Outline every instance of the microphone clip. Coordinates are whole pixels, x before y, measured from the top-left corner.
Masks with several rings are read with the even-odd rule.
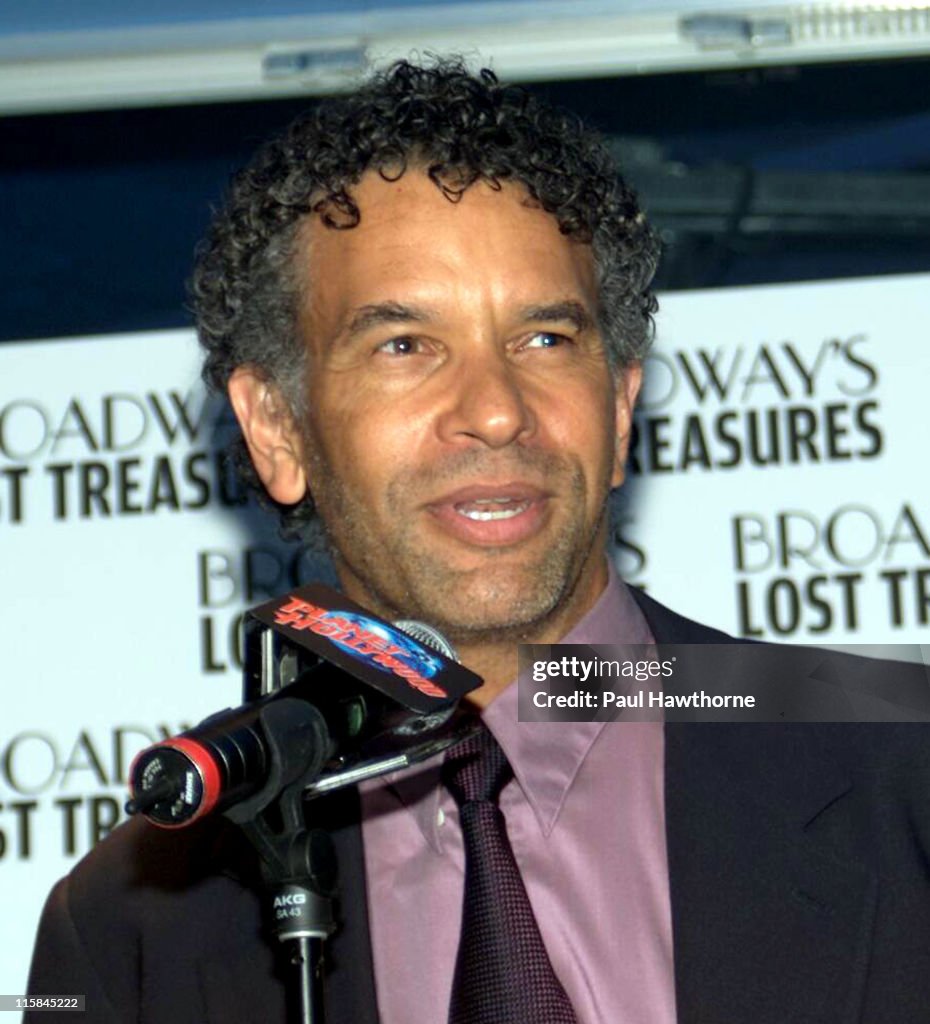
[[[248,611],[244,620],[243,701],[258,701],[299,681],[310,680],[321,665],[335,666],[343,672],[341,715],[349,731],[358,723],[352,742],[340,744],[334,759],[321,765],[316,775],[304,786],[307,799],[411,766],[435,756],[472,731],[472,716],[458,708],[462,697],[482,684],[481,678],[458,663],[454,649],[439,632],[420,622],[388,623],[325,585],[313,582]],[[377,721],[377,731],[365,724]]]

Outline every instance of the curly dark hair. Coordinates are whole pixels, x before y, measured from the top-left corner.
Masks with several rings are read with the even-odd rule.
[[[599,290],[599,322],[614,369],[642,359],[650,344],[656,302],[649,289],[658,259],[658,243],[633,194],[620,175],[601,137],[574,115],[544,104],[519,87],[502,85],[490,69],[472,74],[461,58],[453,56],[419,66],[403,60],[377,74],[353,94],[327,99],[265,145],[233,180],[226,206],[217,213],[198,254],[190,287],[199,337],[205,351],[204,380],[222,392],[234,368],[248,363],[278,388],[296,420],[304,414],[304,344],[296,324],[300,296],[293,256],[300,220],[312,212],[333,229],[352,229],[361,216],[350,189],[372,168],[393,181],[411,164],[422,167],[447,198],[454,202],[479,178],[498,188],[503,181],[520,182],[539,205],[556,218],[563,234],[592,246]],[[294,508],[279,508],[286,533],[300,532],[315,515],[309,497]],[[234,456],[248,481],[259,486],[241,442]]]

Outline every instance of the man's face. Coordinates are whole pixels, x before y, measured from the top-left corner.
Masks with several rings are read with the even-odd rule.
[[[368,173],[355,191],[362,222],[352,230],[329,230],[316,218],[307,220],[297,258],[307,271],[300,327],[308,347],[308,414],[299,438],[307,483],[333,547],[338,572],[348,596],[385,616],[422,618],[457,638],[532,636],[549,623],[576,620],[596,599],[605,582],[605,503],[610,487],[623,477],[617,434],[626,435],[639,372],[631,371],[617,389],[596,324],[597,297],[590,247],[565,238],[553,217],[528,202],[524,189],[509,184],[497,191],[479,182],[452,204],[421,171],[411,170],[392,183]]]

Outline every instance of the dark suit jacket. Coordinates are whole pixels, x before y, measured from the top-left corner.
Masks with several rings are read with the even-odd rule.
[[[681,1024],[919,1024],[930,1020],[930,726],[666,724],[666,808],[678,1016]],[[251,1024],[286,1020],[284,989],[269,945],[262,936],[258,901],[249,886],[256,874],[250,855],[222,820],[167,834],[137,820],[117,830],[54,889],[40,925],[29,991],[34,994],[86,994],[86,1024]],[[324,809],[339,847],[342,879],[342,927],[330,944],[328,1019],[334,1024],[377,1024],[357,802],[353,794],[341,794]],[[729,638],[674,614],[643,595],[636,595],[659,643],[715,643]],[[27,1024],[54,1024],[57,1015],[45,1012]],[[445,1010],[437,1008],[437,1024],[444,1024]]]

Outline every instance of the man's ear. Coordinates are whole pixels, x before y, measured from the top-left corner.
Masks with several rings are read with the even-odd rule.
[[[235,368],[228,382],[229,399],[242,431],[251,459],[258,475],[271,497],[281,504],[296,504],[305,496],[307,485],[300,432],[279,390],[252,367],[247,365]]]
[[[633,421],[633,412],[642,381],[642,364],[632,363],[616,371],[616,418],[615,425],[617,442],[611,487],[618,487],[625,479],[625,469],[631,437]]]

